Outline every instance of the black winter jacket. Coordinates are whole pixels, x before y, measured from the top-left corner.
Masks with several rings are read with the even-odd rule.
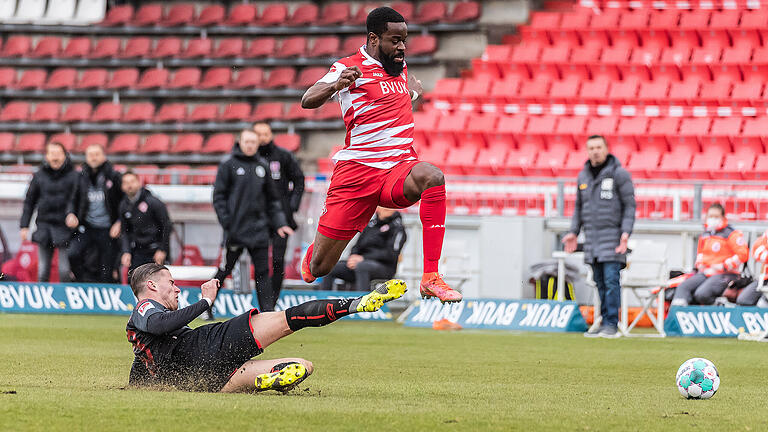
[[[242,153],[240,147],[236,145],[230,157],[219,165],[213,191],[213,205],[220,223],[224,231],[225,240],[228,245],[238,245],[248,247],[267,246],[272,232],[278,228],[287,225],[281,198],[274,182],[268,173],[269,167],[267,161],[257,155],[249,157]]]
[[[304,190],[304,185],[305,177],[297,161],[290,152],[275,145],[274,142],[259,147],[258,154],[268,161],[272,178],[275,183],[280,194],[285,217],[288,224],[292,229],[296,229],[297,225],[292,215],[299,210]]]
[[[352,254],[362,255],[365,260],[375,260],[391,268],[392,274],[396,273],[399,256],[407,237],[400,213],[395,213],[387,219],[380,219],[376,214],[371,220],[361,233],[356,243],[351,250]]]
[[[33,211],[37,209],[36,224],[37,228],[32,237],[33,241],[43,246],[51,245],[60,246],[66,244],[71,237],[73,231],[65,225],[68,204],[71,200],[76,188],[78,174],[74,169],[68,156],[63,166],[57,170],[53,170],[47,162],[43,163],[38,171],[34,174],[27,191],[20,221],[20,228],[29,228]]]
[[[114,224],[119,219],[120,215],[119,207],[124,194],[121,188],[121,173],[115,170],[109,161],[105,161],[101,166],[94,170],[87,164],[83,164],[78,179],[76,192],[67,212],[75,214],[79,220],[81,225],[84,226],[89,206],[88,192],[90,186],[101,183],[105,198],[105,204],[110,217],[110,223]]]
[[[121,228],[121,247],[123,253],[131,253],[133,249],[137,247],[163,251],[168,253],[170,248],[170,238],[172,226],[165,204],[143,187],[139,192],[139,198],[132,203],[126,194],[119,205]]]

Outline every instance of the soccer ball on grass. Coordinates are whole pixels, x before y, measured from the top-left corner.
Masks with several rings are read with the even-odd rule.
[[[715,394],[719,387],[720,383],[719,374],[715,366],[711,361],[701,358],[693,358],[684,362],[678,370],[676,378],[676,385],[681,395],[689,399],[709,399]]]

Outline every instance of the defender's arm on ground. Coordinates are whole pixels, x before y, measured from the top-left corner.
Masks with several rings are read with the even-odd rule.
[[[362,77],[362,73],[356,65],[342,70],[338,78],[333,82],[323,82],[323,78],[308,89],[302,98],[302,107],[306,109],[313,109],[318,108],[322,105],[337,92],[352,85],[356,79]],[[333,68],[329,74],[333,73]]]

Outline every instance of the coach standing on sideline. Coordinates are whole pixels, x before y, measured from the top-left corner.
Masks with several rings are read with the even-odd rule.
[[[225,255],[215,276],[221,283],[231,272],[243,249],[247,248],[253,263],[256,288],[260,310],[273,312],[277,299],[268,283],[268,247],[270,238],[273,232],[284,238],[294,232],[287,224],[282,205],[282,201],[274,182],[269,174],[269,167],[267,161],[258,156],[259,142],[257,134],[251,129],[241,131],[239,143],[235,145],[231,157],[220,164],[214,185],[213,196],[213,205],[224,233],[224,241]]]
[[[283,210],[287,225],[293,230],[298,229],[293,214],[299,210],[304,190],[304,182],[305,178],[299,164],[290,152],[275,145],[271,128],[267,123],[258,122],[253,125],[253,129],[258,138],[259,145],[258,154],[269,163],[269,171],[281,198]],[[271,286],[274,298],[278,300],[285,273],[284,259],[289,235],[281,236],[272,231],[270,240],[272,247],[272,271]]]
[[[73,168],[68,154],[64,146],[56,141],[46,144],[44,160],[40,168],[35,172],[27,190],[20,222],[20,236],[22,241],[27,241],[29,237],[29,226],[33,212],[37,209],[36,228],[31,240],[38,244],[38,281],[49,282],[54,249],[59,248],[58,270],[61,283],[71,281],[71,274],[68,257],[66,252],[74,229],[77,225],[76,221],[67,220],[66,215],[67,204],[71,199],[76,187],[77,175]]]
[[[598,330],[587,332],[585,336],[611,338],[621,336],[618,332],[618,312],[620,305],[620,270],[626,266],[626,254],[628,240],[633,228],[636,208],[633,185],[630,174],[621,165],[617,158],[609,153],[608,144],[603,136],[593,135],[587,139],[588,160],[578,176],[575,208],[569,233],[562,239],[567,253],[575,252],[577,245],[577,237],[583,226],[585,233],[585,242],[584,246],[585,262],[592,267],[594,279],[598,289],[601,305],[602,326]]]
[[[143,187],[139,177],[131,170],[122,175],[122,188],[125,195],[119,206],[121,230],[121,245],[122,253],[121,262],[123,266],[133,269],[143,264],[154,262],[161,265],[165,262],[170,248],[170,237],[172,226],[165,204]]]
[[[120,235],[121,227],[119,220],[119,206],[124,194],[121,188],[121,175],[106,158],[104,148],[99,145],[89,145],[84,152],[86,161],[78,177],[77,190],[68,208],[68,218],[74,218],[80,226],[69,252],[73,272],[77,280],[111,283],[116,282],[113,272],[117,258],[117,239]],[[92,261],[96,263],[96,270],[89,270],[85,264]],[[88,254],[95,254],[95,260],[86,260]]]

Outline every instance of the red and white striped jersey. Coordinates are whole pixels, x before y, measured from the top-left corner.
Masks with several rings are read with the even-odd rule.
[[[413,148],[414,124],[411,102],[411,96],[408,86],[407,65],[399,76],[393,77],[386,72],[380,62],[368,55],[362,46],[356,54],[339,60],[332,65],[329,72],[317,82],[330,83],[336,82],[343,70],[349,67],[356,66],[362,71],[362,77],[356,79],[354,83],[337,94],[346,128],[345,146],[333,156],[334,161],[350,160],[369,166],[387,170],[402,161],[418,159]]]

